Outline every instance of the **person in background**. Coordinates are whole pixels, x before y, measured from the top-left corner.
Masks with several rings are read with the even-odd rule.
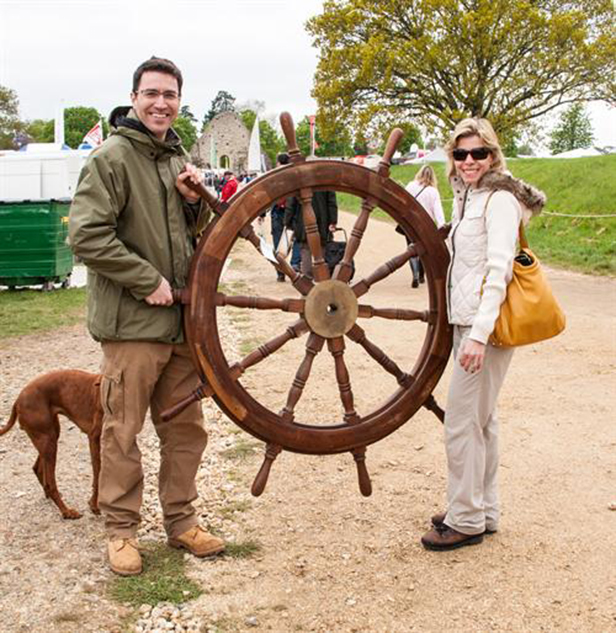
[[[225,543],[202,528],[193,503],[197,497],[196,476],[207,441],[201,405],[196,402],[168,422],[162,422],[161,413],[192,393],[200,384],[184,334],[181,305],[174,304],[172,289],[183,289],[187,284],[189,267],[198,233],[204,228],[209,212],[187,183],[201,184],[204,174],[186,161],[186,153],[172,125],[178,114],[183,81],[181,71],[169,60],[153,57],[135,69],[131,97],[132,107],[117,107],[111,114],[111,136],[90,154],[82,170],[69,215],[69,240],[74,253],[88,266],[88,330],[101,345],[103,354],[100,394],[104,413],[101,438],[100,507],[105,521],[109,564],[113,572],[125,576],[141,573],[142,564],[136,536],[140,518],[144,478],[137,438],[144,424],[148,407],[160,445],[159,494],[168,543],[200,557],[222,552]]]
[[[424,165],[417,173],[414,179],[408,183],[406,190],[417,200],[433,219],[438,229],[445,224],[444,216],[440,196],[437,187],[437,181],[435,173],[432,167],[428,165]],[[410,264],[413,275],[412,287],[416,288],[425,281],[424,269],[419,257],[411,257]],[[407,243],[411,244],[408,236]]]
[[[282,198],[274,203],[270,210],[271,232],[274,250],[277,251],[284,229],[284,219],[286,199]],[[277,155],[276,163],[276,167],[288,164],[290,160],[288,153],[281,153]],[[277,282],[285,282],[284,273],[277,271]],[[263,213],[259,219],[260,224],[264,221],[266,213]]]
[[[308,245],[304,223],[301,202],[295,197],[287,198],[284,220],[284,226],[292,230],[294,239],[299,245],[301,257],[301,263],[300,267],[302,274],[312,278],[312,254]],[[312,206],[315,214],[321,242],[323,246],[332,239],[332,233],[337,229],[338,213],[336,194],[332,191],[315,191],[312,197]]]
[[[479,543],[485,535],[497,532],[500,514],[497,484],[498,458],[498,423],[496,415],[496,402],[513,354],[513,349],[494,346],[489,341],[511,278],[520,224],[540,212],[545,202],[545,195],[527,184],[508,175],[505,170],[505,160],[496,135],[488,119],[470,118],[462,121],[456,126],[447,145],[448,171],[454,194],[452,225],[448,240],[451,254],[447,285],[448,322],[453,325],[453,347],[454,361],[447,402],[444,428],[448,475],[446,511],[432,517],[432,529],[420,539],[426,549],[442,551]]]
[[[224,183],[222,187],[221,194],[221,198],[222,202],[226,202],[234,195],[238,188],[238,182],[235,177],[232,171],[228,170],[224,172]]]

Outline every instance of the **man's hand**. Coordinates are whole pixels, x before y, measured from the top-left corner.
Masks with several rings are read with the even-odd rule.
[[[333,233],[334,232],[337,230],[337,225],[332,223],[328,227],[329,231]]]
[[[157,306],[171,306],[174,302],[169,282],[163,277],[157,289],[144,299],[147,304]]]
[[[201,197],[189,187],[185,182],[188,180],[195,184],[203,184],[204,180],[204,176],[201,170],[189,163],[187,163],[183,172],[179,174],[176,180],[176,187],[184,198],[190,203],[197,203]]]
[[[459,363],[466,372],[473,373],[480,371],[482,369],[485,353],[485,344],[467,338],[463,343],[459,355]]]

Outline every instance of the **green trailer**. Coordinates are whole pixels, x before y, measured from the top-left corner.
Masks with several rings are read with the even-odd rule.
[[[44,290],[52,289],[54,283],[61,283],[64,287],[68,287],[73,267],[73,255],[67,243],[70,198],[18,202],[0,201],[0,284],[9,288],[42,284]]]

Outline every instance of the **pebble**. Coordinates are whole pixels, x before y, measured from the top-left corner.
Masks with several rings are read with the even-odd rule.
[[[258,625],[258,621],[256,617],[254,616],[250,616],[245,619],[245,624],[248,626],[253,627],[257,627]]]

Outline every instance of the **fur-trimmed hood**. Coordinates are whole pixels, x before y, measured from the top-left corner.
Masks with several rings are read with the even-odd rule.
[[[488,172],[479,183],[479,188],[493,191],[504,190],[514,195],[522,205],[528,209],[534,217],[540,214],[547,200],[545,193],[520,179],[515,178],[508,173]]]
[[[547,200],[545,193],[523,181],[523,180],[515,178],[508,172],[500,172],[490,171],[483,176],[476,188],[491,191],[506,191],[514,195],[519,202],[525,209],[525,223],[529,219],[540,214]],[[451,178],[450,182],[454,191],[461,195],[461,193],[466,187],[462,179],[456,175]]]

